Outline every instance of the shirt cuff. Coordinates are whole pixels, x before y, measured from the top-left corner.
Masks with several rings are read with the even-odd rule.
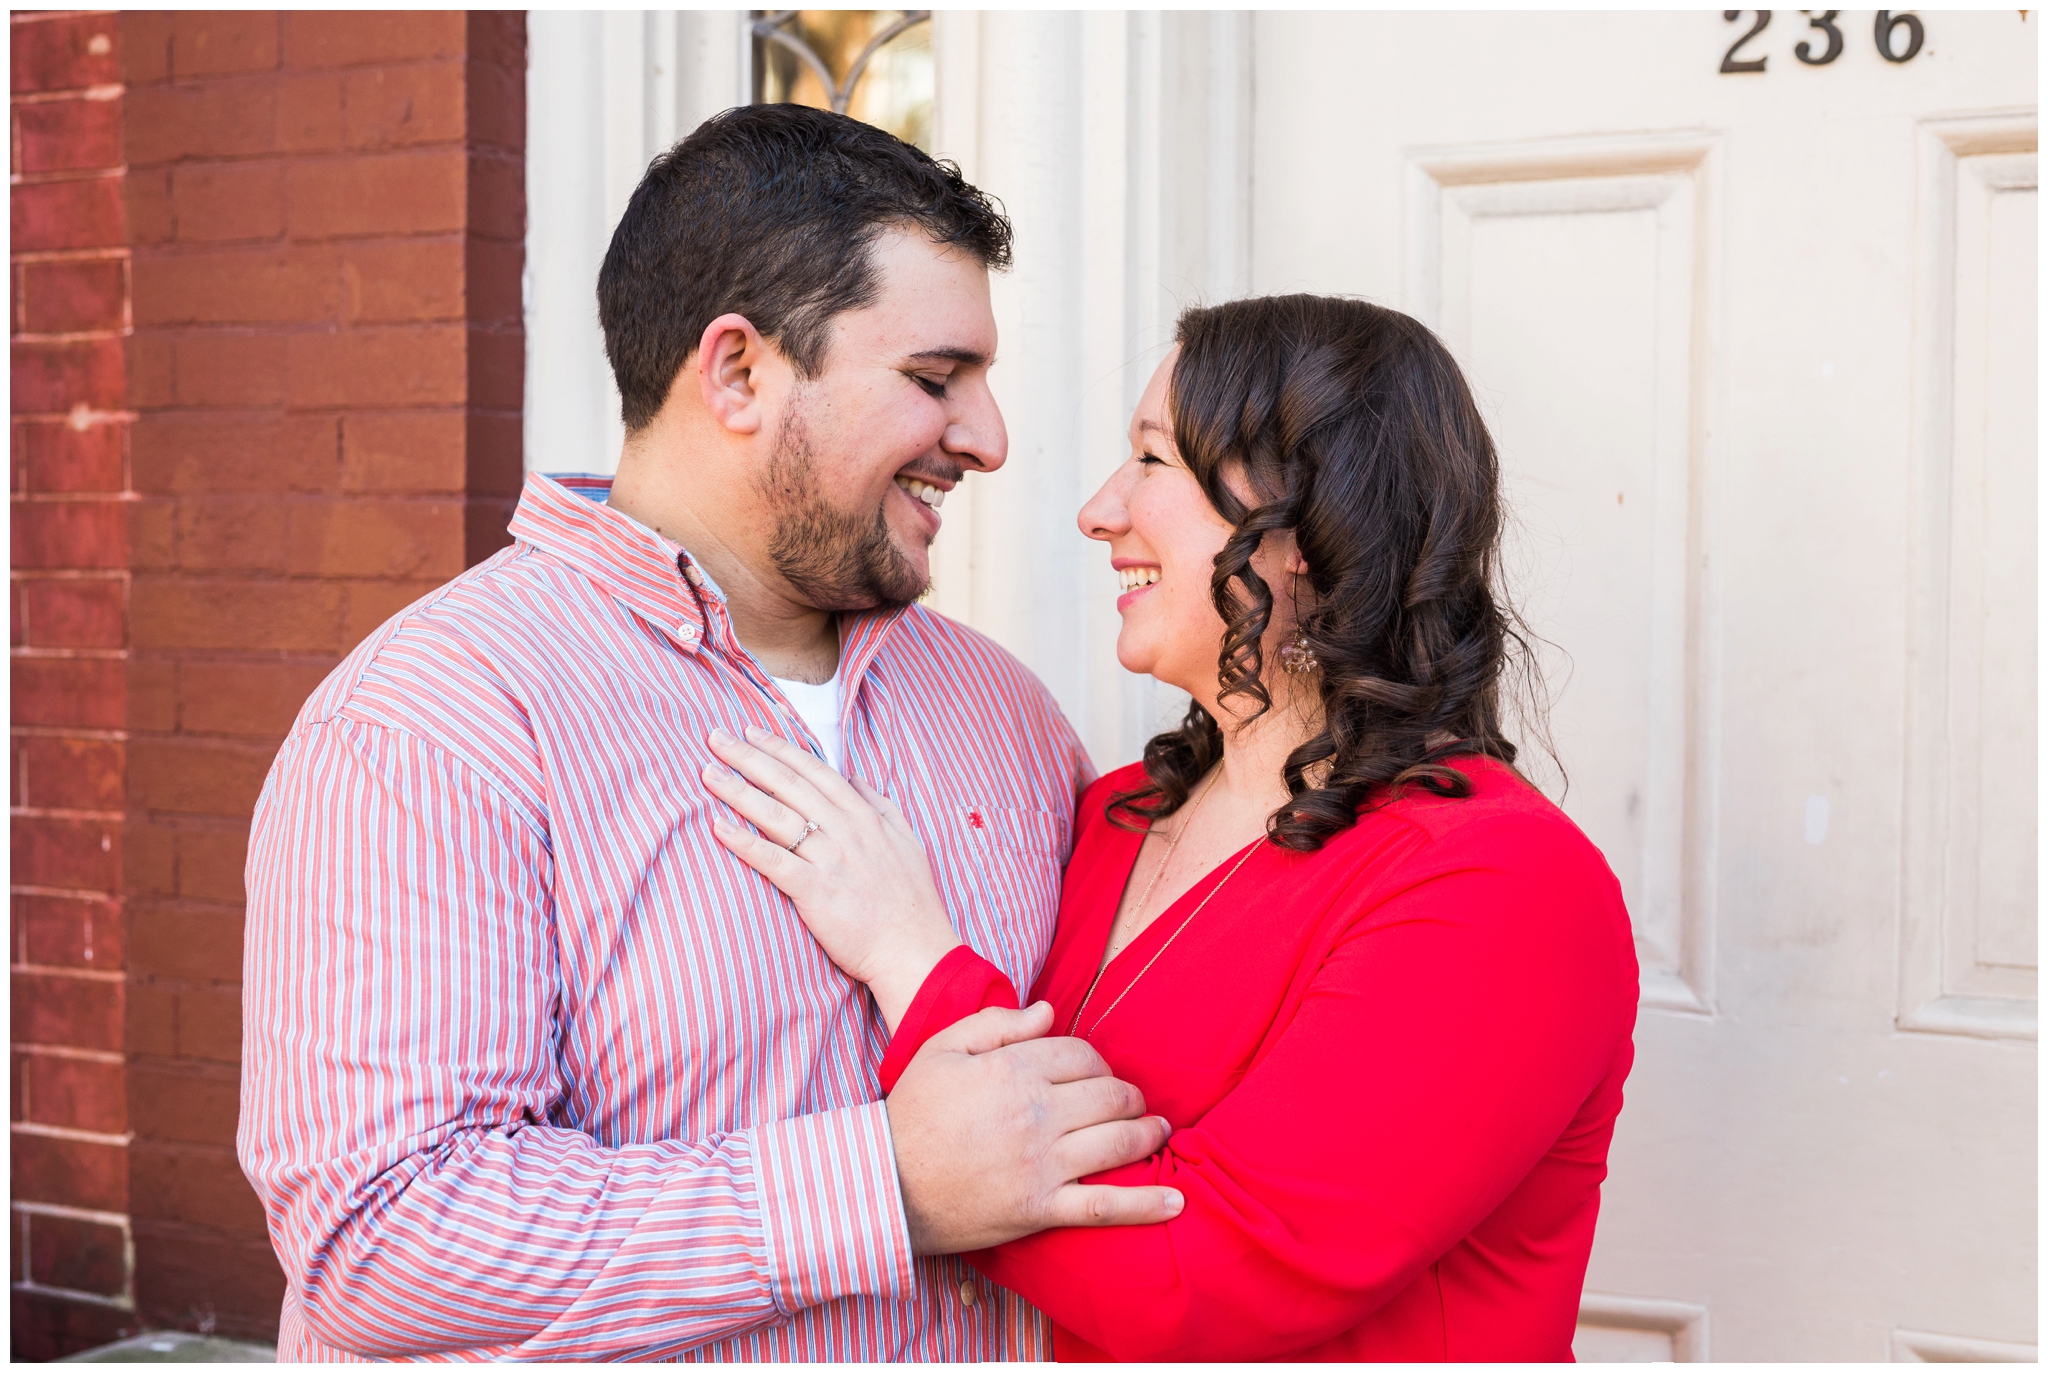
[[[778,1307],[787,1314],[848,1296],[863,1295],[886,1301],[912,1300],[916,1291],[915,1269],[885,1104],[878,1102],[773,1122],[753,1130],[771,1292]]]
[[[950,950],[932,969],[904,1013],[878,1070],[882,1095],[890,1093],[915,1054],[933,1036],[956,1022],[992,1005],[1017,1010],[1019,1003],[1016,991],[1004,973],[963,943]]]

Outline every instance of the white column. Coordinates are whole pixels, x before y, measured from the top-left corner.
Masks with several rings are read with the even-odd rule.
[[[526,302],[527,359],[525,453],[530,470],[615,472],[623,431],[596,310],[596,278],[618,218],[652,158],[710,115],[743,100],[748,62],[743,11],[529,11]]]
[[[1241,12],[946,12],[936,15],[937,149],[1004,204],[1016,227],[1016,266],[993,283],[1001,343],[994,384],[1012,436],[1009,466],[991,477],[970,479],[947,505],[948,525],[935,548],[935,605],[1002,641],[1047,682],[1102,768],[1134,760],[1148,738],[1185,707],[1184,697],[1121,670],[1113,654],[1118,622],[1106,547],[1080,535],[1077,510],[1126,455],[1129,413],[1169,342],[1180,306],[1242,293],[1248,278],[1249,22]]]

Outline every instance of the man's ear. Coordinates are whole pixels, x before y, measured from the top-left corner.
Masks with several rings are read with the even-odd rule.
[[[764,422],[763,401],[759,392],[760,370],[772,354],[752,323],[737,313],[727,313],[707,325],[694,356],[694,369],[704,408],[729,431],[738,434],[758,433]]]

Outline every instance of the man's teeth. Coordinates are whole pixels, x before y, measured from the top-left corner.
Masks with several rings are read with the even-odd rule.
[[[918,500],[935,509],[943,505],[946,493],[943,489],[916,479],[900,476],[894,479],[897,484]]]
[[[1127,592],[1138,588],[1156,583],[1160,579],[1161,571],[1158,567],[1141,567],[1135,566],[1118,569],[1123,590]]]

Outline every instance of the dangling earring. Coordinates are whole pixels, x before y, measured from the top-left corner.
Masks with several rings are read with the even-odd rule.
[[[1304,675],[1315,673],[1321,665],[1305,632],[1300,625],[1301,606],[1300,589],[1300,577],[1305,568],[1305,563],[1292,576],[1289,591],[1297,619],[1297,632],[1277,651],[1282,670],[1291,674]]]
[[[1319,661],[1304,632],[1298,628],[1294,636],[1278,650],[1281,668],[1288,673],[1305,675],[1316,672],[1319,667]]]

